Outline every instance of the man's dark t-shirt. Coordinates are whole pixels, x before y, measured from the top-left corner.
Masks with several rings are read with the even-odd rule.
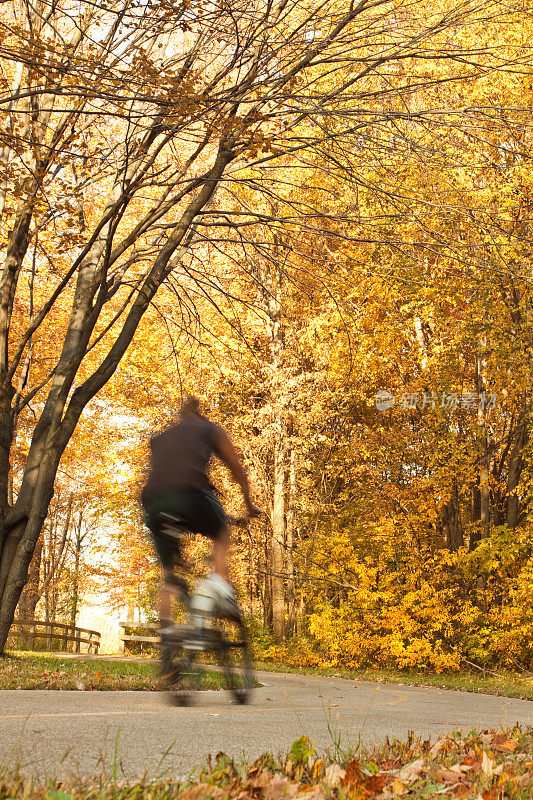
[[[151,469],[143,495],[144,500],[185,487],[210,491],[212,488],[209,481],[207,471],[211,455],[216,452],[215,438],[222,428],[200,415],[187,415],[182,420],[151,439]]]

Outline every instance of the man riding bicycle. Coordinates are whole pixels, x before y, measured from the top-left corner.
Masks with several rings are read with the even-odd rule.
[[[260,510],[251,502],[249,482],[237,453],[226,431],[200,413],[200,403],[196,397],[190,396],[182,405],[179,421],[151,439],[151,470],[141,497],[146,516],[146,523],[151,533],[158,556],[165,572],[165,580],[159,594],[159,612],[162,635],[171,630],[171,599],[176,590],[176,579],[173,570],[175,560],[180,560],[179,548],[170,544],[163,531],[165,518],[179,519],[187,530],[204,535],[213,541],[213,560],[214,572],[206,578],[223,602],[225,611],[238,617],[240,613],[233,588],[228,579],[228,560],[230,536],[225,512],[208,479],[208,468],[212,454],[216,455],[227,467],[240,487],[249,517],[259,516]]]

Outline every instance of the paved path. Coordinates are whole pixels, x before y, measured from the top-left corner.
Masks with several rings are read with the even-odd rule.
[[[308,735],[320,749],[333,748],[333,737],[340,737],[343,748],[353,746],[360,736],[367,742],[389,736],[404,738],[409,730],[434,738],[456,728],[483,728],[516,723],[533,724],[533,702],[421,687],[384,685],[337,678],[263,672],[257,675],[264,686],[256,690],[252,706],[235,706],[225,692],[204,692],[195,708],[177,708],[165,705],[163,693],[140,692],[0,691],[0,763],[19,762],[24,771],[63,777],[76,773],[94,775],[104,758],[108,768],[112,766],[116,743],[120,774],[130,777],[140,776],[146,769],[152,777],[167,770],[174,776],[186,774],[208,754],[223,750],[233,756],[253,759],[266,750],[282,752],[302,733]]]

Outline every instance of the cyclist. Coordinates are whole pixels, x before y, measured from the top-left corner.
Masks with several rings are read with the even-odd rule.
[[[151,468],[146,485],[142,493],[142,502],[146,516],[146,523],[151,533],[158,556],[165,572],[165,579],[159,594],[159,609],[161,634],[171,632],[171,599],[176,590],[177,580],[173,572],[174,560],[181,561],[178,549],[165,539],[160,514],[167,514],[183,520],[190,531],[201,534],[213,540],[213,561],[214,571],[207,579],[215,593],[223,599],[225,612],[239,617],[240,613],[233,588],[228,579],[228,560],[230,537],[225,512],[208,478],[208,469],[211,456],[215,455],[225,464],[240,487],[249,517],[259,516],[260,510],[251,502],[249,482],[237,453],[226,431],[202,415],[198,398],[190,395],[182,404],[179,421],[151,439]]]

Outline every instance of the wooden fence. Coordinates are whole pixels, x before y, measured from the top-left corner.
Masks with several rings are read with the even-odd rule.
[[[54,622],[45,622],[37,620],[15,620],[11,628],[9,638],[12,644],[25,649],[52,652],[70,651],[80,653],[82,644],[87,646],[87,653],[97,654],[100,646],[100,632],[82,628],[67,624]]]
[[[123,633],[119,636],[121,653],[127,652],[152,653],[154,650],[154,646],[158,644],[160,640],[158,633],[160,627],[158,623],[153,623],[126,621],[120,621],[119,626],[123,629]],[[131,631],[137,631],[132,634]]]

